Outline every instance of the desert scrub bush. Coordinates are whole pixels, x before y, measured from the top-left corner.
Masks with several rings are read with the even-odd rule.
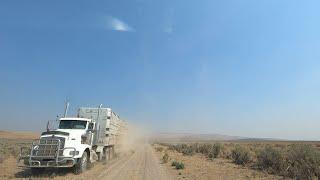
[[[193,148],[191,147],[193,146],[188,146],[182,150],[182,154],[185,155],[191,156],[195,154],[195,152]]]
[[[184,155],[193,155],[195,152],[196,151],[195,146],[191,145],[183,144],[179,144],[171,146],[171,149],[173,149],[180,153],[182,153]]]
[[[223,145],[219,143],[215,143],[213,147],[213,152],[214,158],[217,158],[219,155],[223,146],[221,146]]]
[[[251,158],[250,156],[250,152],[245,148],[239,145],[236,145],[235,149],[232,150],[231,155],[234,163],[238,164],[239,165],[245,165],[250,162]]]
[[[157,147],[155,148],[157,152],[162,152],[164,148],[162,147]]]
[[[168,150],[171,150],[175,151],[176,149],[175,145],[171,144],[166,144],[166,145],[168,148]]]
[[[231,154],[231,148],[226,146],[222,146],[220,154],[220,157],[227,159],[232,159]]]
[[[200,153],[210,158],[216,158],[220,154],[222,147],[223,146],[219,143],[211,144],[203,144],[195,143],[193,144],[182,144],[172,145],[168,145],[168,149],[170,150],[174,150],[185,155],[193,155],[196,153]]]
[[[191,148],[192,152],[194,153],[198,153],[199,149],[198,151],[200,145],[198,144],[200,143],[195,143],[191,144],[189,148]]]
[[[171,165],[172,165],[173,167],[174,165],[177,170],[182,169],[186,168],[185,167],[183,162],[173,161]]]
[[[169,160],[169,155],[166,153],[165,153],[162,158],[162,162],[165,163],[167,163]]]
[[[207,155],[208,158],[212,159],[217,158],[221,151],[222,147],[223,146],[219,143],[215,143],[209,150],[208,154]]]
[[[175,161],[172,161],[171,166],[177,166],[175,165],[179,162]]]
[[[283,174],[283,173],[285,170],[285,160],[283,155],[280,151],[275,149],[270,146],[266,146],[266,147],[258,152],[257,159],[257,164],[258,168],[263,169],[261,170],[266,170],[271,173],[276,174]]]
[[[205,155],[209,154],[209,151],[210,153],[213,147],[213,145],[211,144],[202,144],[200,145],[199,146],[197,152],[200,153],[204,154]]]
[[[183,162],[179,162],[181,163],[176,164],[175,168],[176,166],[176,169],[180,170],[178,169],[184,169],[185,167]]]
[[[314,176],[318,177],[319,180],[320,176],[320,155],[319,151],[313,148],[309,145],[300,144],[296,144],[289,147],[288,155],[287,156],[287,160],[289,164],[289,166],[287,170],[288,176],[297,179],[310,179],[314,178]]]

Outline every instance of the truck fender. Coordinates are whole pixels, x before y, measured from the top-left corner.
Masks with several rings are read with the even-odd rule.
[[[83,145],[75,148],[77,149],[75,150],[79,151],[79,153],[76,157],[75,155],[75,158],[81,158],[83,154],[83,153],[87,151],[89,154],[88,155],[92,154],[90,152],[91,147],[88,145]],[[90,157],[89,155],[88,157]]]

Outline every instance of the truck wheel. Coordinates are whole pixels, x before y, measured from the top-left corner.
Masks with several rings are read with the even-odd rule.
[[[102,161],[103,159],[103,152],[99,152],[98,154],[97,152],[98,160],[98,161]]]
[[[106,163],[109,159],[109,148],[105,148],[103,151],[104,157],[103,158]]]
[[[74,167],[74,174],[79,174],[85,171],[86,171],[88,164],[88,156],[87,152],[84,152],[82,156],[78,161]]]
[[[110,153],[110,159],[113,159],[115,155],[114,147],[111,147],[110,150],[109,155]]]
[[[116,157],[115,148],[113,146],[112,151],[112,157],[115,158]]]

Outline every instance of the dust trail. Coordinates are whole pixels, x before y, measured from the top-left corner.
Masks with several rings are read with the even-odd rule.
[[[125,155],[129,153],[133,153],[137,147],[139,145],[148,143],[148,139],[150,132],[147,130],[150,129],[145,126],[139,125],[135,125],[127,123],[126,127],[120,132],[122,132],[119,136],[118,146],[116,150],[116,152],[120,155]]]

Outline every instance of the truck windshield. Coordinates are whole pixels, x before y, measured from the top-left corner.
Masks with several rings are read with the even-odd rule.
[[[85,129],[86,127],[87,122],[86,121],[70,120],[61,120],[59,124],[59,129]]]

